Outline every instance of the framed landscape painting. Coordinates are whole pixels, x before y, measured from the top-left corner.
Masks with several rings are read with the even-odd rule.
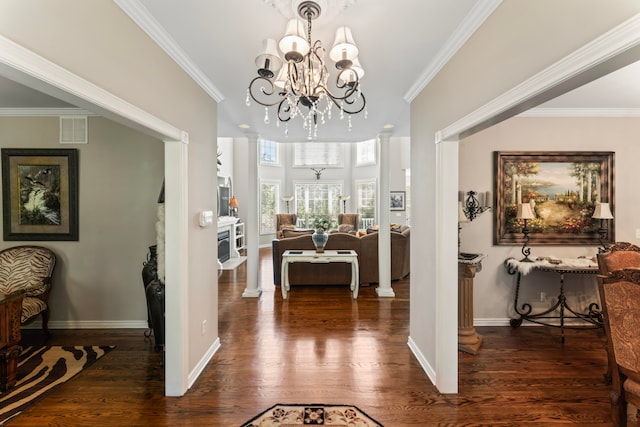
[[[529,203],[536,218],[527,221],[531,245],[600,245],[598,231],[601,221],[591,218],[597,203],[608,203],[615,218],[614,199],[614,152],[532,152],[494,152],[495,181],[494,186],[496,201],[494,212],[494,245],[522,245],[522,235],[523,220],[516,218],[517,206],[521,203]],[[615,220],[607,220],[607,232],[603,243],[615,242]]]
[[[76,149],[3,149],[1,151],[2,162],[3,228],[5,241],[54,241],[61,240],[78,241],[78,157]]]

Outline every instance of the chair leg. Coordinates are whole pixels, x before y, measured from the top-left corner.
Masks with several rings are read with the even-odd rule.
[[[627,427],[627,403],[623,396],[615,391],[611,391],[610,396],[613,424],[614,427]]]
[[[43,330],[48,337],[50,334],[50,332],[48,328],[49,314],[49,310],[47,307],[42,313],[42,324]]]

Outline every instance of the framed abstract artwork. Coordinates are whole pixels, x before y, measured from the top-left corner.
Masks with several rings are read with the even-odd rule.
[[[1,151],[2,165],[3,234],[5,241],[56,241],[61,240],[78,241],[78,154],[76,149],[2,149]]]
[[[494,214],[494,245],[517,245],[522,244],[523,219],[516,219],[518,204],[529,203],[536,218],[528,220],[531,245],[599,245],[599,220],[592,218],[596,205],[600,203],[608,203],[615,219],[614,199],[614,152],[580,152],[504,151],[494,153],[494,188],[496,199]],[[604,243],[615,241],[615,220],[610,219],[606,231]]]

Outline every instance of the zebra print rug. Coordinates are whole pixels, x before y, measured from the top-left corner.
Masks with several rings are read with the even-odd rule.
[[[115,347],[103,346],[46,346],[42,347],[27,347],[23,349],[19,361],[16,375],[17,379],[16,383],[7,393],[0,393],[0,427],[4,425],[23,411],[30,405],[36,402],[55,389],[92,364]]]

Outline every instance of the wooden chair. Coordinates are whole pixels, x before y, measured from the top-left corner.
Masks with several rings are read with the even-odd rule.
[[[11,294],[17,292],[22,292],[24,297],[22,305],[21,324],[27,323],[42,313],[42,326],[45,333],[49,334],[48,326],[49,314],[48,300],[52,284],[52,277],[56,261],[56,256],[52,251],[44,247],[31,245],[11,247],[0,251],[0,293]]]
[[[610,398],[612,411],[613,425],[617,427],[627,427],[627,408],[628,402],[640,409],[640,268],[626,268],[622,270],[615,270],[606,276],[598,275],[598,286],[603,307],[604,326],[607,336],[608,352],[610,356],[612,377]]]

